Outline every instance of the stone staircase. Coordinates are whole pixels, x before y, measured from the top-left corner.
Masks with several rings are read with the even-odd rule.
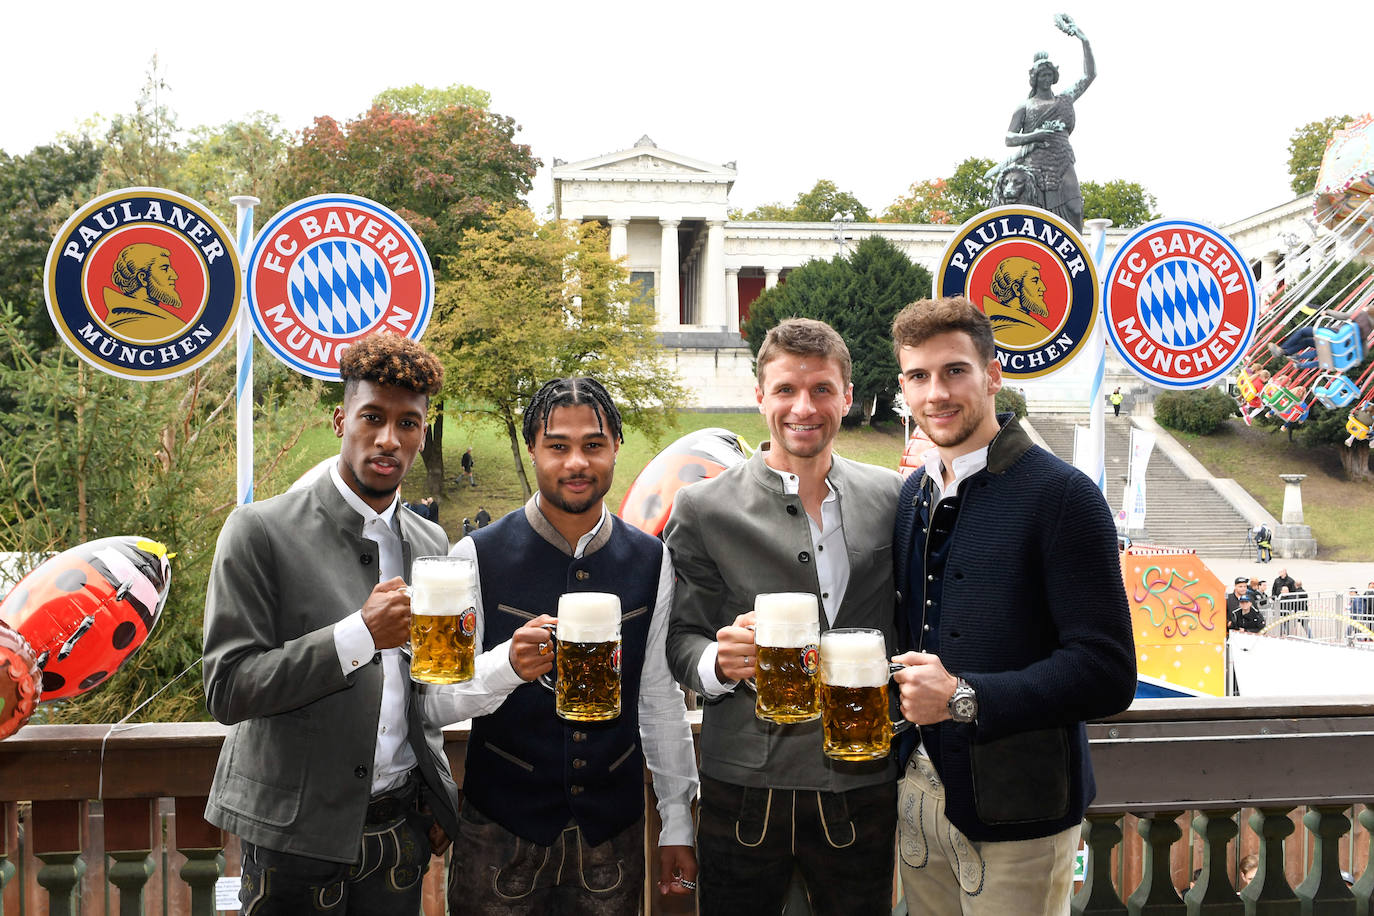
[[[1147,515],[1145,536],[1135,539],[1148,543],[1190,548],[1205,557],[1233,558],[1254,557],[1253,548],[1247,546],[1248,521],[1208,481],[1189,479],[1157,446],[1149,460],[1146,482]],[[1115,418],[1108,409],[1105,419],[1105,463],[1106,497],[1114,511],[1120,509],[1129,460],[1130,421],[1126,414]],[[1072,462],[1074,425],[1089,426],[1087,413],[1074,415],[1033,413],[1029,418],[1030,424],[1053,452],[1065,461]]]

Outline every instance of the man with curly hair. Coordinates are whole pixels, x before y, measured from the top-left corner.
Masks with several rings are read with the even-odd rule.
[[[422,714],[402,648],[409,634],[410,600],[405,587],[414,557],[447,554],[448,541],[441,527],[400,508],[399,486],[422,445],[429,401],[441,388],[443,371],[437,359],[417,342],[394,335],[374,335],[359,340],[342,356],[343,402],[333,412],[333,430],[342,443],[338,461],[310,485],[233,511],[220,534],[207,590],[204,629],[204,683],[208,708],[218,721],[232,726],[223,746],[206,810],[206,819],[242,838],[243,867],[240,898],[245,916],[315,912],[358,914],[417,913],[429,856],[444,849],[456,831],[457,796],[437,724]]]

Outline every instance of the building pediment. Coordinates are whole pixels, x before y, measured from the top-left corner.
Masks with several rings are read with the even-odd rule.
[[[659,148],[646,135],[633,147],[577,162],[565,163],[556,162],[553,171],[554,181],[632,181],[705,182],[732,185],[737,175],[734,164],[713,164]]]

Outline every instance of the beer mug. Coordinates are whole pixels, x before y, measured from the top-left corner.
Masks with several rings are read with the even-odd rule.
[[[824,753],[834,759],[853,761],[881,759],[889,755],[892,738],[911,724],[905,720],[894,723],[889,717],[887,685],[892,672],[903,667],[889,663],[883,633],[878,629],[845,628],[826,631],[820,638],[821,694]]]
[[[412,566],[410,640],[412,649],[411,676],[414,681],[431,684],[452,684],[471,680],[474,673],[476,618],[476,567],[472,559],[444,556],[416,557]]]
[[[818,679],[819,658],[818,643],[820,625],[817,597],[810,593],[764,593],[756,596],[754,630],[757,663],[754,684],[756,691],[756,715],[759,719],[779,724],[791,724],[815,720],[820,714]]]
[[[607,593],[580,592],[564,594],[560,597],[556,624],[546,626],[553,636],[554,670],[540,677],[541,683],[555,693],[555,712],[563,719],[571,721],[603,721],[616,718],[621,712],[621,610],[619,596]]]

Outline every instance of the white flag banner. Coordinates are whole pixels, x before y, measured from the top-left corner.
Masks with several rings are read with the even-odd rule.
[[[1073,466],[1081,471],[1091,479],[1097,481],[1100,470],[1096,441],[1092,434],[1092,427],[1076,426],[1074,428],[1073,453]]]
[[[1126,528],[1131,529],[1141,529],[1145,527],[1146,504],[1146,468],[1155,443],[1154,434],[1132,426],[1131,433],[1128,477],[1122,507],[1126,515]]]

